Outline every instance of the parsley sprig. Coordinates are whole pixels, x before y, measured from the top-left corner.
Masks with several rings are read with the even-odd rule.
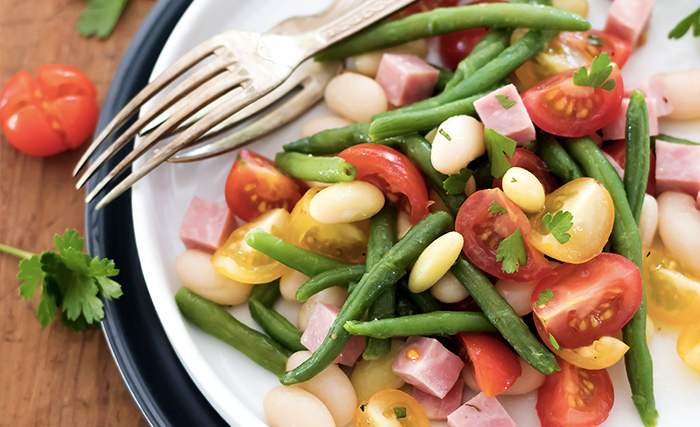
[[[45,251],[38,255],[0,244],[0,251],[20,257],[18,279],[22,281],[19,290],[20,295],[28,300],[32,299],[39,289],[40,299],[37,309],[37,317],[42,327],[49,325],[56,317],[56,309],[60,308],[62,322],[68,328],[78,331],[95,326],[104,316],[103,303],[99,296],[100,294],[108,299],[119,298],[122,294],[121,286],[110,278],[119,273],[112,260],[95,258],[83,252],[84,241],[75,230],[67,230],[63,236],[55,235],[54,241],[57,251]]]
[[[573,226],[573,214],[568,211],[557,211],[553,217],[551,213],[547,213],[542,219],[543,224],[556,240],[561,244],[566,244],[571,238],[571,234],[567,233]]]
[[[81,35],[86,37],[95,36],[101,38],[105,38],[110,35],[129,0],[87,0],[88,5],[81,13],[76,28]]]
[[[502,271],[509,274],[519,271],[519,267],[527,264],[527,253],[520,228],[501,241],[496,252],[496,260],[500,262],[502,261]]]
[[[538,300],[535,304],[538,306],[540,306],[551,300],[554,296],[552,291],[549,289],[544,289],[538,296]]]
[[[506,110],[510,109],[512,107],[517,104],[517,101],[510,100],[508,99],[508,95],[495,95],[495,97],[504,108]]]
[[[474,172],[466,167],[464,167],[457,174],[453,174],[449,175],[447,179],[443,182],[443,188],[448,195],[460,194],[465,192],[466,185],[469,180],[472,176]]]
[[[692,33],[694,37],[700,36],[700,8],[682,20],[669,32],[668,37],[670,39],[679,39],[685,35],[692,27],[693,31]]]
[[[488,210],[491,214],[498,215],[503,214],[508,212],[505,208],[496,201],[495,200],[490,203]]]
[[[486,128],[484,131],[484,140],[490,161],[491,161],[491,175],[495,178],[499,179],[512,167],[507,157],[512,157],[514,153],[517,143],[513,140],[500,134],[492,129]]]
[[[573,81],[575,85],[596,88],[600,88],[604,90],[610,91],[614,89],[616,85],[615,81],[612,79],[608,79],[613,69],[610,58],[607,53],[603,52],[593,60],[591,67],[590,72],[583,66],[573,74]]]

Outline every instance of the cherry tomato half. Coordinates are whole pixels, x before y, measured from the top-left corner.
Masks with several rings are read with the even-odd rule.
[[[573,349],[590,345],[596,340],[604,336],[611,336],[618,332],[632,317],[642,303],[642,278],[638,268],[634,263],[622,256],[610,253],[603,253],[587,262],[580,264],[562,264],[556,267],[552,275],[540,281],[533,291],[531,299],[534,314],[543,325],[547,338],[551,334],[560,347]],[[554,296],[544,303],[540,303],[540,294]],[[548,289],[552,294],[542,292]]]
[[[522,374],[522,368],[517,357],[503,342],[496,338],[488,335],[477,333],[458,333],[457,338],[466,350],[470,362],[465,365],[465,369],[470,369],[477,386],[482,390],[485,395],[491,397],[499,394],[511,387]]]
[[[626,144],[625,140],[620,140],[606,146],[602,150],[608,154],[624,169],[626,158]],[[656,163],[655,157],[653,151],[650,152],[650,168],[648,178],[646,193],[655,196],[656,194],[656,179],[655,175]]]
[[[356,179],[368,182],[376,186],[383,191],[388,200],[398,204],[409,213],[412,224],[416,224],[429,213],[429,206],[428,191],[421,172],[409,158],[392,148],[374,143],[365,143],[348,148],[337,155],[357,167],[357,175]]]
[[[457,5],[460,0],[420,0],[408,7],[396,13],[389,18],[392,19],[399,19],[407,17],[412,15],[418,13],[426,12],[438,8],[449,7],[453,7]]]
[[[612,382],[606,370],[587,370],[579,368],[561,359],[557,358],[561,371],[548,376],[542,386],[538,389],[536,408],[542,427],[592,427],[597,426],[606,420],[614,403],[614,391]]]
[[[251,221],[263,214],[274,209],[283,208],[290,211],[301,197],[302,193],[298,182],[288,177],[274,167],[274,163],[265,157],[248,150],[241,149],[227,178],[225,189],[225,198],[230,210],[237,216],[245,221]]]
[[[88,139],[94,132],[98,117],[98,109],[95,86],[86,75],[71,66],[58,64],[39,66],[37,79],[32,78],[28,71],[23,70],[11,77],[0,92],[0,124],[9,142],[19,150],[25,153],[36,156],[50,156],[69,149],[75,149]]]
[[[690,325],[686,325],[681,331],[678,337],[676,349],[679,356],[687,366],[700,375],[700,323]]]
[[[544,162],[535,154],[527,150],[528,149],[517,147],[514,152],[513,157],[509,159],[510,166],[523,168],[532,173],[542,184],[547,195],[557,189],[558,185],[557,181],[551,175]],[[502,189],[501,179],[494,179],[492,187],[497,187]]]
[[[430,422],[425,412],[419,403],[413,397],[402,391],[393,389],[386,389],[375,394],[368,400],[362,403],[355,411],[353,418],[353,425],[357,427],[431,427]]]
[[[457,215],[456,222],[456,229],[464,238],[464,246],[463,250],[468,259],[484,271],[499,278],[519,282],[530,282],[539,280],[551,274],[552,269],[545,257],[528,243],[528,237],[531,232],[531,226],[525,214],[512,202],[505,195],[500,189],[490,189],[479,191],[471,195],[462,205]],[[496,253],[501,241],[520,228],[527,253],[527,264],[519,266],[519,271],[509,274],[502,271],[502,263],[496,260]],[[492,202],[496,202],[505,209],[508,213],[498,214],[490,213],[489,208]]]
[[[577,70],[572,69],[553,76],[524,91],[521,95],[524,104],[533,122],[544,131],[560,136],[577,137],[588,135],[600,129],[611,121],[620,107],[624,91],[623,82],[618,68],[613,65],[613,70],[609,78],[614,80],[617,85],[610,91],[604,89],[582,86],[578,86],[573,83],[573,75]]]

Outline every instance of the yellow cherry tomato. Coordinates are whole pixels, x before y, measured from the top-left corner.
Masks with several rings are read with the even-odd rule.
[[[361,263],[365,261],[369,232],[369,221],[365,220],[351,223],[325,224],[315,220],[309,212],[309,205],[314,196],[325,187],[315,187],[307,191],[292,210],[285,234],[285,240],[299,247],[322,254],[340,261],[351,263]]]
[[[653,319],[676,325],[686,325],[700,322],[700,280],[696,277],[677,260],[664,252],[656,249],[644,248],[643,267],[644,281],[647,297],[647,307],[648,315]]]
[[[547,256],[563,262],[578,264],[586,262],[600,254],[607,242],[612,230],[615,215],[613,203],[610,195],[603,185],[591,178],[580,178],[566,184],[548,195],[545,200],[544,209],[532,220],[532,232],[529,237],[530,243]],[[573,225],[569,228],[566,221],[562,221],[568,211],[572,216],[570,221]],[[551,233],[550,228],[556,229]]]
[[[677,342],[677,353],[686,364],[694,371],[700,375],[700,322],[692,325],[686,325],[680,332]]]
[[[406,382],[393,372],[392,366],[403,349],[405,342],[400,340],[392,340],[390,352],[373,360],[367,360],[363,358],[359,358],[350,377],[351,382],[357,395],[358,402],[362,402],[368,399],[376,393],[382,390],[389,389],[398,389],[404,385]]]
[[[212,265],[220,272],[226,276],[239,282],[255,284],[266,283],[281,277],[289,268],[252,248],[245,241],[247,235],[254,228],[260,228],[281,239],[289,218],[289,213],[284,209],[280,208],[267,212],[253,221],[235,230],[230,236],[224,245],[217,250],[211,259]]]
[[[430,427],[431,425],[424,410],[414,398],[406,393],[399,390],[392,389],[388,389],[379,392],[374,395],[368,400],[364,402],[356,409],[353,419],[355,427]]]

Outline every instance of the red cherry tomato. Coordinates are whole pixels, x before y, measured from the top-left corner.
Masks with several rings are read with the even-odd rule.
[[[586,370],[575,366],[560,358],[556,358],[561,370],[547,377],[543,385],[538,388],[536,408],[542,427],[591,427],[598,426],[606,420],[614,403],[614,391],[611,379],[606,370]]]
[[[533,122],[539,127],[545,131],[556,135],[570,137],[579,137],[591,134],[606,125],[613,119],[621,104],[624,91],[623,82],[618,68],[613,65],[613,70],[609,78],[614,79],[616,86],[610,91],[602,89],[574,85],[573,80],[574,69],[568,70],[548,78],[524,91],[521,95],[524,104]]]
[[[604,147],[602,150],[609,154],[624,170],[626,158],[626,144],[624,140],[620,140]],[[650,154],[650,167],[646,192],[652,196],[656,196],[656,179],[655,175],[656,163],[655,157],[652,150]]]
[[[96,100],[96,90],[94,85],[86,75],[71,66],[58,64],[39,66],[37,79],[32,78],[27,70],[22,70],[10,78],[0,92],[0,124],[9,142],[19,150],[25,153],[36,156],[50,156],[69,149],[77,148],[93,134],[96,126],[99,112]]]
[[[466,350],[470,363],[465,366],[471,370],[477,386],[489,397],[497,395],[511,387],[522,374],[522,368],[517,357],[503,342],[496,338],[488,335],[477,333],[459,333],[457,337]]]
[[[535,154],[523,148],[517,147],[514,152],[513,157],[508,160],[513,167],[518,167],[523,168],[531,172],[542,184],[546,193],[548,194],[558,188],[557,181],[552,177],[543,161]],[[492,187],[497,187],[502,189],[501,183],[502,179],[494,179]]]
[[[371,143],[365,143],[348,148],[337,155],[357,167],[357,175],[356,179],[368,182],[376,186],[383,191],[388,200],[400,204],[410,215],[411,224],[415,224],[429,213],[429,204],[428,193],[423,176],[420,171],[410,159],[401,153],[389,147]]]
[[[283,208],[290,212],[302,195],[303,189],[297,181],[291,179],[274,167],[274,163],[265,157],[242,148],[239,153],[227,178],[225,189],[225,197],[230,210],[241,219],[248,222],[273,209]]]
[[[457,215],[456,222],[456,229],[464,238],[464,246],[463,250],[468,259],[485,272],[502,279],[520,282],[530,282],[539,280],[551,274],[552,269],[549,263],[543,255],[528,243],[528,237],[531,232],[531,226],[526,216],[515,204],[510,201],[500,189],[489,189],[479,191],[471,195],[462,205]],[[527,253],[527,264],[519,266],[519,271],[509,274],[502,271],[502,263],[497,260],[496,253],[500,242],[518,229],[520,228]],[[489,206],[495,201],[509,212],[501,214],[494,214],[489,211]]]
[[[572,349],[587,346],[603,336],[611,336],[618,332],[633,316],[642,302],[642,276],[634,263],[622,256],[610,253],[602,253],[591,260],[581,264],[561,264],[555,268],[552,275],[540,281],[533,291],[531,299],[536,320],[540,321],[547,335],[551,334],[560,347]],[[554,296],[544,303],[538,303],[541,295],[549,294]],[[552,293],[542,294],[546,289]]]
[[[408,7],[398,12],[391,16],[391,19],[399,19],[407,17],[417,13],[420,13],[432,10],[437,8],[452,7],[456,6],[460,0],[420,0]]]

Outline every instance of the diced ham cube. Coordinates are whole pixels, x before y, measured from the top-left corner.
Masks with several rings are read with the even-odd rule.
[[[436,339],[417,336],[410,336],[392,367],[393,372],[407,382],[422,391],[433,396],[443,399],[447,395],[459,378],[464,364],[461,358],[448,350]]]
[[[382,57],[375,80],[384,90],[387,100],[393,105],[399,107],[415,103],[431,96],[439,77],[439,71],[417,56],[405,54],[392,54],[386,53]]]
[[[603,144],[603,140],[602,138],[597,132],[593,132],[593,133],[589,135],[589,136],[597,147],[601,148]]]
[[[603,138],[604,141],[625,139],[626,116],[630,101],[628,97],[622,100],[621,106],[614,118],[611,122],[602,128]],[[650,136],[658,135],[658,119],[656,105],[656,100],[653,98],[647,98],[646,101],[649,118],[649,124]]]
[[[667,97],[665,84],[662,78],[658,76],[654,76],[635,85],[630,88],[625,88],[625,96],[629,97],[635,89],[640,92],[648,99],[653,98],[656,102],[656,109],[657,117],[662,117],[668,115],[673,111],[673,107]]]
[[[463,405],[447,417],[447,427],[516,427],[515,423],[497,399],[496,397],[486,397],[483,392],[479,394]]]
[[[603,154],[611,164],[618,173],[619,174],[621,179],[624,179],[624,168],[609,154],[605,151],[603,151]]]
[[[490,128],[499,133],[507,137],[516,141],[519,146],[524,146],[535,139],[535,129],[519,94],[513,84],[510,84],[490,93],[474,102],[474,106],[479,116],[485,127]],[[512,101],[516,103],[506,108],[496,96],[507,96],[507,101],[504,102]]]
[[[696,197],[696,207],[699,211],[700,210],[700,191]]]
[[[312,352],[317,350],[326,337],[340,310],[339,306],[323,303],[318,303],[309,319],[307,327],[301,337],[301,343]],[[357,335],[352,337],[334,361],[335,363],[352,366],[363,352],[365,348],[365,337]]]
[[[696,197],[700,191],[700,146],[671,143],[657,139],[656,142],[656,168],[657,192],[674,191],[684,192],[694,197]]]
[[[637,45],[639,38],[649,21],[654,5],[654,0],[614,0],[609,10],[606,23],[605,32],[612,34],[630,42],[633,48]]]
[[[218,247],[222,245],[233,231],[237,228],[237,222],[234,215],[230,211],[227,205],[203,199],[195,196],[192,201],[186,212],[179,231],[179,237],[187,249],[199,249],[206,252],[214,253]]]
[[[423,392],[417,388],[413,388],[412,395],[424,410],[428,418],[432,420],[446,420],[447,416],[459,408],[462,402],[462,398],[464,385],[464,381],[458,380],[446,396],[442,399]]]

